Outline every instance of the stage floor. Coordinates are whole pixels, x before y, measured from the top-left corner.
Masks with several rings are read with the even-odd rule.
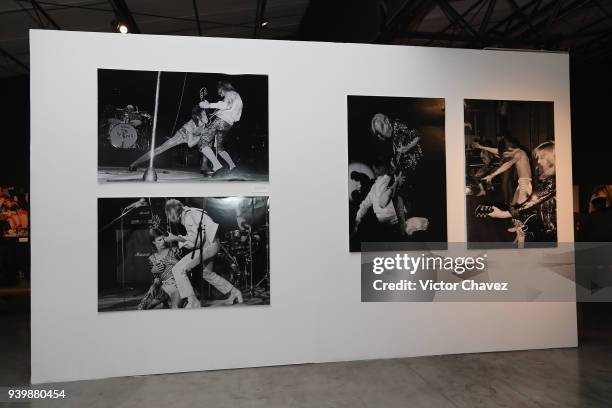
[[[251,172],[238,166],[232,172],[228,173],[226,168],[222,169],[218,173],[211,177],[201,174],[199,169],[192,169],[184,168],[180,169],[160,168],[156,168],[156,172],[158,177],[158,182],[194,182],[217,181],[268,181],[267,175],[263,175],[255,172]],[[126,167],[98,167],[98,183],[115,182],[142,182],[143,175],[146,168],[140,168],[136,171],[131,171]]]
[[[146,292],[141,289],[126,289],[124,292],[118,291],[114,293],[110,293],[103,295],[99,295],[98,300],[98,312],[134,310],[138,310],[137,307]],[[202,307],[237,306],[270,305],[270,300],[269,291],[258,290],[252,297],[248,291],[242,291],[244,303],[232,305],[226,305],[224,299],[201,299],[202,303]],[[160,304],[157,308],[161,309],[163,308]]]

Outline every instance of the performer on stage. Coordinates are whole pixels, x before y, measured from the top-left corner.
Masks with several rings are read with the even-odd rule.
[[[397,189],[403,185],[404,178],[401,173],[393,177],[387,173],[387,167],[383,164],[374,165],[374,171],[378,176],[367,195],[360,205],[356,215],[354,227],[354,233],[358,231],[361,221],[370,209],[372,209],[379,223],[380,239],[391,241],[398,239],[403,235],[411,236],[414,232],[427,230],[429,224],[427,218],[417,217],[413,217],[406,220],[405,207],[396,207],[393,197],[397,193]]]
[[[480,148],[480,159],[483,165],[470,177],[472,186],[473,185],[479,190],[473,194],[478,197],[486,196],[487,190],[483,184],[483,177],[491,173],[495,170],[497,165],[496,160],[496,155],[489,151]],[[492,148],[491,142],[487,141],[482,141],[481,146],[486,147]]]
[[[412,175],[423,156],[422,149],[420,143],[421,136],[417,130],[409,128],[402,120],[396,119],[392,122],[386,115],[379,113],[372,118],[371,129],[374,135],[381,140],[392,140],[392,154],[389,166],[390,171],[383,175],[379,176],[370,191],[376,196],[378,203],[373,203],[374,209],[387,209],[392,208],[400,228],[401,235],[409,235],[418,230],[426,230],[428,226],[428,219],[419,217],[405,219],[409,211],[405,206],[411,195],[410,184],[406,182]],[[363,207],[359,208],[357,224],[363,215]],[[368,203],[366,198],[363,203],[367,209]]]
[[[555,159],[555,145],[553,141],[549,141],[541,144],[534,149],[533,155],[537,163],[537,168],[539,177],[539,181],[536,189],[524,203],[513,207],[508,211],[502,211],[496,207],[493,207],[493,211],[487,215],[492,218],[511,218],[518,223],[517,232],[517,241],[520,242],[524,241],[524,231],[521,229],[529,219],[536,217],[538,222],[536,228],[530,228],[530,231],[534,232],[534,239],[541,242],[546,242],[555,241],[557,228],[556,215]]]
[[[156,251],[148,259],[151,272],[155,278],[149,290],[138,306],[138,309],[152,309],[161,303],[166,308],[170,307],[174,309],[179,307],[181,299],[175,279],[172,272],[173,267],[177,264],[179,260],[176,249],[171,248],[165,239],[164,235],[152,228],[149,232]]]
[[[186,143],[189,147],[193,147],[197,145],[203,132],[208,122],[208,118],[205,110],[197,106],[192,109],[192,118],[180,128],[174,135],[174,136],[164,142],[161,146],[157,147],[154,151],[155,156],[179,145]],[[145,162],[148,162],[150,158],[150,152],[147,152],[132,163],[129,167],[130,171],[135,171],[138,165]]]
[[[215,103],[211,103],[205,100],[199,103],[192,111],[192,118],[186,123],[169,139],[153,151],[155,156],[186,142],[190,148],[198,145],[205,158],[202,162],[202,171],[207,173],[206,160],[210,161],[213,167],[211,172],[215,173],[223,167],[211,147],[216,147],[219,156],[227,163],[231,172],[236,166],[231,157],[224,147],[225,138],[234,124],[240,120],[243,107],[242,99],[229,82],[219,81],[218,86],[218,93],[222,100]],[[150,159],[150,152],[146,152],[128,167],[134,172],[139,164],[146,162]],[[205,109],[218,109],[213,113],[210,122]]]
[[[211,161],[213,167],[212,171],[215,172],[223,167],[212,150],[212,147],[215,146],[219,155],[229,165],[229,171],[232,171],[236,166],[230,155],[225,149],[224,144],[224,140],[234,124],[240,120],[243,107],[243,103],[239,94],[229,82],[219,80],[217,89],[218,93],[222,100],[215,103],[211,103],[205,100],[199,104],[200,108],[205,109],[213,108],[218,110],[213,113],[213,118],[211,122],[205,129],[201,136],[200,145],[200,149],[206,158]]]
[[[474,147],[503,157],[504,161],[500,167],[488,175],[482,178],[485,183],[491,183],[493,178],[509,170],[514,166],[516,170],[518,178],[518,184],[510,205],[519,205],[523,203],[528,199],[532,192],[532,174],[530,162],[526,152],[520,147],[518,142],[510,138],[504,138],[502,144],[504,151],[500,154],[499,149],[482,145],[477,142],[473,145]]]
[[[243,303],[242,293],[224,278],[216,274],[213,270],[215,257],[219,251],[220,244],[216,235],[218,226],[208,215],[205,211],[198,208],[188,207],[176,199],[169,199],[165,205],[165,211],[170,223],[181,223],[186,228],[186,235],[178,235],[170,234],[165,238],[166,242],[178,242],[178,247],[190,250],[196,249],[193,258],[191,251],[181,259],[172,269],[172,273],[176,281],[181,298],[188,298],[186,308],[196,308],[201,306],[186,273],[202,263],[204,264],[203,278],[223,294],[228,296],[225,304]]]

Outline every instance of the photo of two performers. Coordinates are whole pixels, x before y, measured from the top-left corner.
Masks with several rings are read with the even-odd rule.
[[[219,180],[268,181],[268,78],[264,75],[233,75],[217,73],[168,72],[98,69],[98,182],[142,181],[142,172],[149,167],[156,169],[157,181],[198,181]]]
[[[372,246],[391,244],[399,248],[421,248],[420,243],[435,244],[445,244],[447,240],[445,130],[445,100],[440,98],[396,97],[382,96],[349,95],[347,99],[348,133],[348,189],[349,219],[349,248],[351,252],[369,251]]]
[[[175,198],[99,198],[98,203],[99,220],[98,289],[98,311],[194,308],[229,305],[270,305],[268,197],[255,197]]]
[[[466,209],[467,215],[467,241],[473,243],[508,243],[512,245],[548,245],[557,242],[556,191],[555,176],[556,172],[554,132],[554,106],[552,102],[477,100],[465,100]]]

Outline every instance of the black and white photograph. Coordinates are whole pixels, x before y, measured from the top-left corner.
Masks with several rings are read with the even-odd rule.
[[[445,132],[445,100],[440,98],[388,97],[378,96],[356,96],[348,95],[347,100],[348,124],[348,185],[350,252],[361,252],[362,243],[373,242],[447,242],[446,189]]]
[[[269,238],[269,198],[265,196],[251,197],[186,197],[98,198],[98,312],[161,309],[196,308],[241,305],[270,305]]]
[[[213,180],[268,181],[268,77],[264,75],[152,71],[98,69],[98,183],[148,181],[173,182],[200,182]]]
[[[464,100],[466,176],[467,241],[471,243],[507,243],[519,245],[526,243],[549,243],[557,241],[555,140],[554,133],[554,102],[493,100]]]

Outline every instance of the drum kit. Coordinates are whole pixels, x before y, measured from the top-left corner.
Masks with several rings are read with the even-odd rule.
[[[145,151],[150,148],[150,139],[152,119],[152,115],[145,111],[141,111],[132,105],[128,105],[124,108],[115,108],[107,119],[105,124],[107,133],[106,140],[113,147],[119,149],[137,149]]]
[[[250,228],[231,230],[225,233],[221,242],[220,249],[218,256],[227,261],[233,271],[233,275],[230,279],[234,285],[244,290],[248,290],[252,296],[258,290],[265,290],[261,284],[267,281],[269,286],[269,271],[267,268],[263,276],[258,276],[259,281],[255,283],[253,270],[254,254],[265,245],[266,258],[268,256],[267,239],[267,226],[263,226],[255,231]],[[269,266],[268,259],[266,261]]]

